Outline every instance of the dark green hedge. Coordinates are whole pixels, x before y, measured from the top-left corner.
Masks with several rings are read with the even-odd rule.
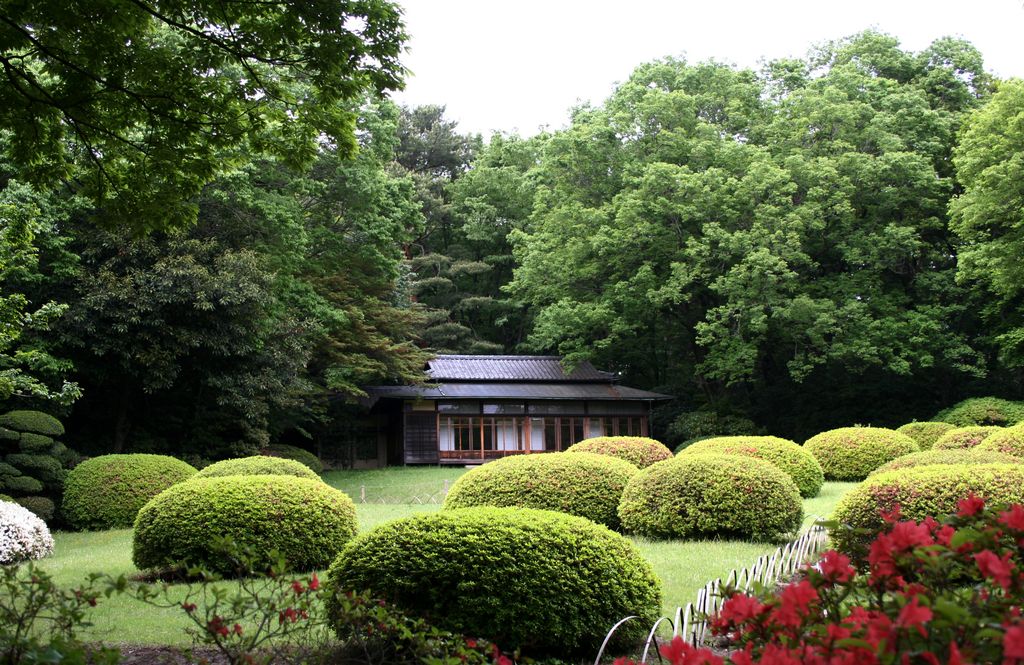
[[[645,468],[657,462],[671,458],[673,454],[671,450],[659,441],[646,437],[611,436],[607,437],[595,437],[581,441],[569,447],[565,452],[575,453],[582,452],[606,455],[618,458],[631,463],[639,468]]]
[[[948,465],[952,464],[963,465],[1019,463],[1021,461],[1011,455],[994,451],[989,451],[972,449],[927,450],[902,456],[878,468],[870,474],[869,478],[880,473],[901,469],[933,465]]]
[[[966,399],[936,415],[935,420],[951,423],[962,427],[976,425],[988,425],[1011,426],[1024,420],[1024,402],[1014,401],[993,397],[982,397]]]
[[[821,467],[813,455],[795,442],[777,437],[769,436],[736,436],[734,437],[716,437],[697,442],[685,449],[681,454],[719,453],[753,457],[770,462],[791,477],[804,497],[813,497],[818,494],[824,482],[824,475]]]
[[[908,436],[890,429],[869,427],[847,427],[820,433],[807,441],[803,446],[815,456],[822,468],[827,479],[834,480],[862,480],[872,471],[882,465],[897,458],[920,450],[918,444]]]
[[[846,528],[834,528],[830,534],[836,547],[861,560],[865,555],[867,544],[883,526],[881,512],[891,512],[899,505],[901,518],[919,521],[929,516],[937,518],[956,512],[958,501],[972,494],[983,498],[992,505],[1024,501],[1024,465],[991,464],[987,465],[949,465],[929,466],[901,469],[872,476],[846,494],[836,506],[832,519],[856,529],[867,529],[868,533],[858,533]]]
[[[224,460],[205,467],[197,473],[197,477],[218,477],[234,475],[287,475],[317,480],[321,478],[305,465],[293,460],[269,456],[251,456],[249,457]]]
[[[42,412],[25,410],[16,410],[0,415],[0,426],[21,432],[30,432],[55,437],[63,436],[65,431],[61,422],[54,417]]]
[[[635,614],[641,618],[627,623],[619,633],[612,650],[628,648],[646,637],[647,631],[660,614],[661,588],[655,573],[631,541],[585,519],[548,511],[506,508],[469,508],[411,517],[387,523],[353,540],[329,570],[328,590],[367,590],[444,629],[492,640],[506,650],[522,649],[523,656],[574,659],[593,656],[609,629],[622,618]]]
[[[152,498],[169,487],[193,476],[197,471],[185,462],[169,456],[146,454],[111,454],[88,459],[69,472],[66,479],[62,508],[63,517],[75,528],[93,530],[130,527],[134,522],[139,509]]]
[[[228,575],[237,573],[235,566],[216,547],[217,538],[230,538],[239,548],[252,548],[256,568],[271,563],[270,551],[277,550],[297,571],[327,567],[357,531],[355,506],[348,496],[318,480],[278,475],[195,478],[169,488],[141,508],[135,523],[132,560],[139,569],[171,569],[184,562]]]
[[[975,447],[985,440],[988,436],[1003,429],[999,426],[968,426],[954,429],[945,433],[935,442],[934,449],[942,450],[951,449],[967,449]]]
[[[1011,455],[1019,459],[1024,460],[1024,426],[1014,426],[993,433],[986,437],[975,449],[980,450],[995,451]]]
[[[617,509],[624,487],[637,470],[633,464],[613,457],[582,452],[570,454],[563,452],[511,456],[485,464],[461,476],[451,488],[444,502],[444,508],[462,508],[479,506],[516,507],[558,511],[586,518],[614,529],[619,527]]]
[[[272,444],[259,452],[264,455],[294,460],[299,462],[310,468],[315,474],[319,475],[323,473],[323,465],[319,458],[311,452],[301,448],[284,444]]]
[[[54,517],[56,508],[55,503],[50,498],[42,496],[24,496],[13,501],[28,509],[41,519],[48,522]]]
[[[896,431],[905,434],[914,440],[918,445],[922,451],[930,450],[941,436],[949,431],[957,428],[957,426],[949,423],[932,421],[924,421],[922,422],[912,422],[899,427]]]
[[[802,505],[799,489],[790,477],[771,463],[752,457],[704,453],[680,455],[642,470],[632,478],[624,491],[618,511],[624,530],[653,538],[697,538],[716,537],[770,540],[797,530],[802,520]]]

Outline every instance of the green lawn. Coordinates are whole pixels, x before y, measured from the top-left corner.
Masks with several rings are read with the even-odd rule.
[[[670,616],[676,606],[695,600],[697,591],[713,578],[725,576],[729,570],[750,565],[762,554],[770,553],[775,547],[771,544],[730,541],[655,541],[633,538],[643,554],[649,560],[663,582],[665,594],[664,612]],[[145,606],[127,596],[102,600],[89,617],[94,625],[87,637],[110,643],[185,645],[189,641],[184,629],[188,624],[180,609],[161,610]],[[55,554],[40,563],[62,584],[78,583],[90,572],[101,572],[113,575],[138,573],[131,561],[131,529],[85,533],[55,533]],[[401,468],[378,471],[325,473],[325,481],[358,498],[361,485],[367,487],[367,497],[424,496],[420,489],[434,487],[441,491],[444,479],[452,481],[466,469],[446,468]],[[357,504],[360,529],[367,530],[383,522],[412,514],[440,510],[439,504]],[[826,483],[820,496],[804,501],[805,515],[827,517],[842,494],[856,483]],[[184,594],[184,590],[176,588],[175,593]],[[378,494],[370,495],[371,486]]]

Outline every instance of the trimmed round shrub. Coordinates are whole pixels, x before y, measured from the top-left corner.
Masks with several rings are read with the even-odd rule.
[[[957,426],[949,423],[932,421],[925,421],[923,422],[912,422],[899,427],[896,431],[905,434],[914,440],[918,445],[922,451],[931,449],[939,438],[948,431],[955,429]]]
[[[674,452],[677,455],[681,453],[690,446],[701,441],[716,438],[720,438],[720,436],[712,435],[707,436],[703,436],[691,438],[684,441],[675,447]]]
[[[935,443],[933,448],[938,450],[967,449],[977,446],[990,435],[1004,428],[998,426],[970,426],[966,427],[960,427],[949,431],[941,436]]]
[[[823,432],[809,439],[804,445],[805,449],[815,456],[822,468],[827,479],[834,480],[862,480],[872,471],[882,465],[897,458],[920,450],[918,444],[908,436],[890,429],[869,427],[846,427]]]
[[[625,531],[654,538],[675,538],[734,537],[770,540],[799,529],[802,518],[802,505],[799,490],[791,478],[771,463],[757,458],[705,453],[680,455],[642,470],[632,478],[624,491],[618,512]]]
[[[26,508],[14,503],[3,501],[0,505],[0,564],[7,565],[23,561],[43,558],[53,552],[53,539],[45,522]]]
[[[864,534],[843,528],[831,529],[830,535],[837,548],[861,559],[864,555],[867,544],[883,527],[882,512],[891,513],[898,505],[901,518],[919,521],[929,516],[937,518],[957,512],[957,502],[973,493],[993,505],[1024,502],[1024,465],[991,464],[987,465],[935,465],[901,469],[875,475],[845,494],[835,508],[833,519],[856,529],[868,529]]]
[[[645,468],[655,463],[673,457],[672,451],[662,443],[654,439],[645,437],[617,436],[587,438],[571,446],[565,451],[573,453],[584,452],[612,456],[629,462],[639,468]]]
[[[788,475],[794,481],[803,497],[812,497],[818,494],[824,482],[824,475],[821,467],[813,455],[794,442],[786,439],[770,436],[739,436],[710,438],[693,444],[680,454],[718,453],[758,458],[770,462]]]
[[[962,427],[974,425],[987,425],[1010,426],[1024,420],[1024,402],[1014,401],[993,397],[968,398],[936,415],[935,420],[951,423]]]
[[[1013,464],[1020,463],[1019,459],[1004,453],[974,449],[961,449],[939,450],[934,449],[905,455],[880,467],[869,474],[869,478],[880,473],[915,467],[933,465],[948,465],[953,464],[966,465],[989,464]]]
[[[617,508],[625,486],[638,471],[636,466],[623,460],[608,456],[582,452],[570,454],[566,452],[510,456],[483,465],[464,474],[452,485],[443,505],[445,509],[483,506],[528,508],[561,512],[586,518],[614,529],[619,527]]]
[[[55,437],[63,436],[65,429],[59,420],[52,416],[43,412],[26,410],[16,410],[0,415],[0,426],[21,432],[28,432]]]
[[[626,623],[617,633],[612,649],[625,649],[645,639],[647,631],[660,614],[661,588],[656,574],[631,541],[589,520],[549,511],[506,508],[470,508],[409,517],[384,524],[350,542],[329,570],[327,591],[369,591],[410,613],[427,619],[440,628],[490,640],[509,650],[520,649],[530,657],[577,658],[595,653],[609,628],[626,616],[635,615],[641,618]],[[329,594],[328,609],[332,612],[338,593]]]
[[[48,522],[54,517],[56,507],[54,503],[50,498],[41,496],[26,496],[15,499],[15,502],[29,510],[41,519]]]
[[[85,460],[68,473],[65,481],[62,514],[69,524],[78,529],[93,530],[131,527],[140,508],[155,496],[173,485],[189,478],[196,473],[196,469],[184,462],[173,457],[149,454],[109,454]]]
[[[319,475],[323,473],[323,465],[319,458],[311,452],[298,447],[284,444],[272,444],[260,451],[262,455],[277,457],[294,460],[303,464],[311,469],[315,474]]]
[[[1024,427],[1020,426],[1016,426],[998,431],[991,434],[982,441],[975,449],[980,450],[995,451],[1008,454],[1018,458],[1024,459]]]
[[[250,550],[254,569],[264,568],[272,563],[271,550],[277,550],[295,570],[307,570],[327,567],[357,531],[355,505],[348,496],[318,480],[278,475],[255,475],[197,478],[170,487],[142,507],[135,522],[133,561],[139,569],[174,569],[184,562],[227,575],[238,574],[237,568],[217,545],[218,540],[229,539],[241,550]]]
[[[248,457],[224,460],[205,467],[197,473],[195,477],[218,477],[236,475],[287,475],[317,480],[321,480],[319,476],[306,466],[294,460],[268,456],[252,456]]]

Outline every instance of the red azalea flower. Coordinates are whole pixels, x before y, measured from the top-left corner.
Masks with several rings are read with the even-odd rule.
[[[989,550],[985,550],[973,556],[982,575],[995,581],[1005,590],[1008,589],[1012,581],[1012,575],[1015,565],[1009,561],[1011,554],[1009,551],[1001,558]]]
[[[906,551],[921,546],[929,546],[936,543],[930,529],[924,524],[920,524],[910,521],[906,521],[895,524],[889,535],[893,547],[898,551]]]
[[[742,625],[764,613],[767,607],[761,603],[755,598],[746,594],[736,593],[726,600],[719,612],[719,618],[728,624]]]
[[[320,585],[317,574],[314,572],[309,583],[308,588],[311,591],[315,591],[319,589]]]
[[[1007,629],[1003,639],[1003,654],[1005,659],[1024,659],[1024,625],[1014,625]]]
[[[781,626],[796,627],[801,625],[803,617],[807,615],[811,603],[819,597],[817,592],[806,579],[798,583],[789,585],[784,588],[779,596],[779,604],[775,609],[772,615],[772,619],[774,623]]]
[[[927,635],[923,625],[933,618],[933,614],[930,608],[921,606],[917,596],[914,596],[910,602],[902,608],[896,621],[896,625],[903,628],[915,628],[922,637]]]
[[[950,642],[949,657],[946,665],[966,665],[963,660],[956,642]]]
[[[883,510],[878,511],[883,522],[893,524],[899,521],[901,516],[901,508],[899,504],[896,504],[891,511],[887,512]]]
[[[985,500],[971,493],[968,497],[959,501],[957,505],[957,515],[960,517],[967,517],[972,516],[980,512],[985,507]]]
[[[300,595],[304,591],[304,587],[301,581],[296,580],[292,582],[291,587],[296,595]]]
[[[1013,504],[1010,509],[1000,514],[998,521],[1008,527],[1017,531],[1024,531],[1024,508],[1019,504]]]
[[[723,665],[723,659],[713,654],[710,650],[693,648],[679,636],[675,636],[670,644],[662,646],[658,652],[673,665]]]
[[[849,557],[833,550],[829,550],[823,554],[819,563],[819,567],[823,576],[830,582],[835,583],[847,583],[853,576],[855,571],[851,565]]]

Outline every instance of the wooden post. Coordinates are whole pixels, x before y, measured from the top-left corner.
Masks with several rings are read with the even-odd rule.
[[[365,485],[361,485],[360,492],[360,497],[361,503],[365,503],[366,501]]]
[[[444,479],[443,484],[443,496],[446,498],[449,490],[449,481],[448,479]]]

